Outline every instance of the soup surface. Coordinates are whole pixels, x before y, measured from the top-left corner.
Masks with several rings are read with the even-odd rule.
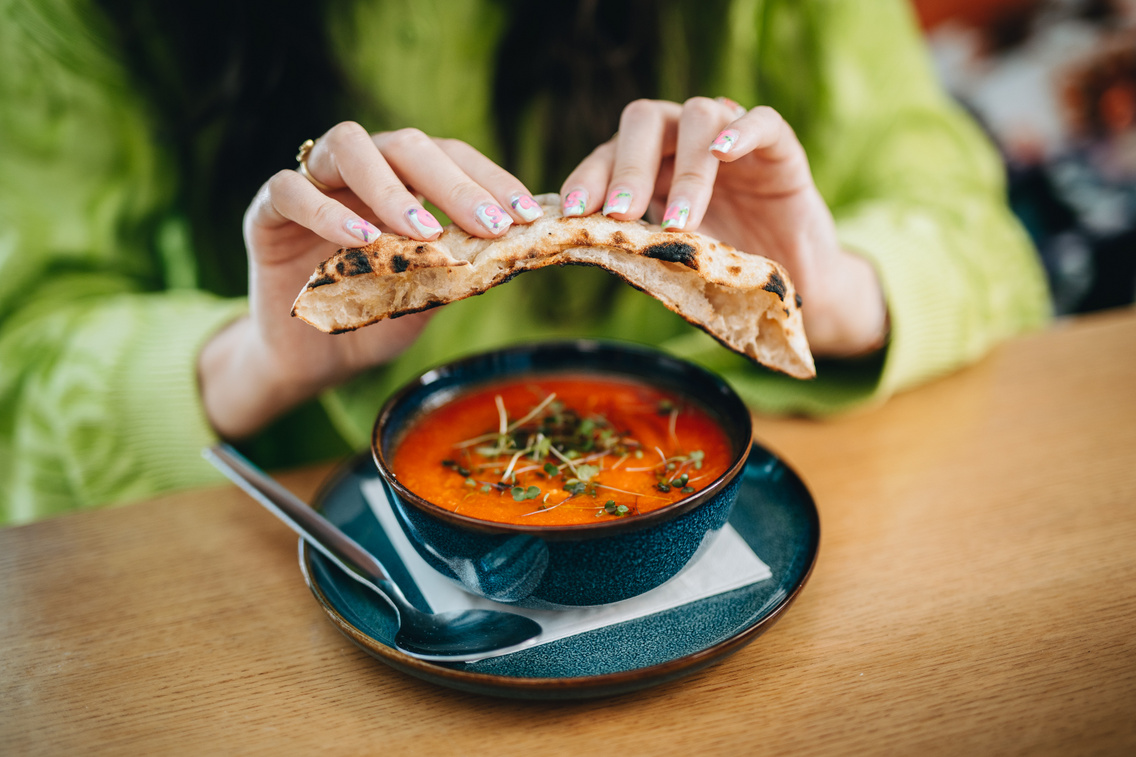
[[[410,490],[438,506],[475,518],[501,523],[543,525],[574,525],[643,514],[693,494],[723,474],[733,458],[727,434],[704,409],[689,398],[629,380],[591,375],[534,376],[492,385],[459,396],[419,418],[398,445],[389,463],[396,477]]]

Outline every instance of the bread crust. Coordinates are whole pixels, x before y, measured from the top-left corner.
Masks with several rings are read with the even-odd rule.
[[[340,250],[316,269],[292,306],[292,315],[327,333],[344,333],[384,319],[417,312],[480,294],[524,272],[552,265],[589,265],[602,268],[648,294],[731,349],[769,367],[801,379],[815,376],[814,364],[804,333],[799,298],[785,269],[767,258],[742,252],[700,233],[667,231],[640,221],[619,221],[602,216],[562,217],[557,194],[536,197],[545,215],[530,224],[512,226],[502,237],[490,240],[473,237],[451,224],[436,241],[422,242],[386,233],[367,246]]]

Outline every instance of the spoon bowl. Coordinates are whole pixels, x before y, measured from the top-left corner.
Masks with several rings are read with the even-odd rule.
[[[394,641],[396,647],[409,656],[435,662],[467,662],[505,654],[527,646],[541,633],[541,626],[533,620],[511,613],[489,610],[474,610],[436,614],[422,611],[408,601],[378,560],[321,515],[254,465],[229,445],[221,443],[205,449],[202,455],[222,472],[352,578],[372,590],[395,610],[400,625]]]

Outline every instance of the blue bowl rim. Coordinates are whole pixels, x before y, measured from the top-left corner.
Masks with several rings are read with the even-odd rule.
[[[395,392],[383,405],[373,427],[371,443],[372,458],[381,477],[399,498],[425,514],[462,529],[485,534],[512,535],[533,535],[552,541],[604,538],[657,526],[674,519],[711,500],[743,471],[753,442],[752,417],[744,402],[722,377],[691,362],[644,345],[613,340],[576,339],[525,343],[465,356],[427,370]],[[381,442],[386,423],[399,405],[415,392],[491,357],[556,351],[571,351],[592,355],[609,351],[637,354],[646,360],[663,361],[717,387],[723,394],[713,402],[692,393],[699,401],[715,410],[723,419],[740,423],[739,436],[744,439],[724,473],[700,490],[665,507],[634,517],[613,519],[577,525],[527,525],[492,522],[449,511],[419,496],[402,484],[387,465]],[[647,376],[614,370],[587,369],[583,371],[627,376],[650,382]],[[500,376],[523,375],[519,372]],[[733,407],[723,409],[722,402]]]

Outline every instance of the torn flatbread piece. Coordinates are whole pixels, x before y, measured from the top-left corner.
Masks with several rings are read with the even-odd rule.
[[[731,349],[762,364],[798,378],[815,377],[815,367],[804,332],[799,299],[784,268],[767,258],[742,252],[699,233],[666,231],[640,221],[617,221],[604,216],[562,217],[557,194],[536,197],[545,215],[529,225],[515,224],[499,239],[474,238],[452,224],[436,241],[422,242],[387,233],[365,247],[341,250],[318,267],[294,303],[292,314],[328,334],[351,331],[384,319],[413,313],[480,294],[524,272],[552,265],[588,265],[603,268],[654,298]]]

